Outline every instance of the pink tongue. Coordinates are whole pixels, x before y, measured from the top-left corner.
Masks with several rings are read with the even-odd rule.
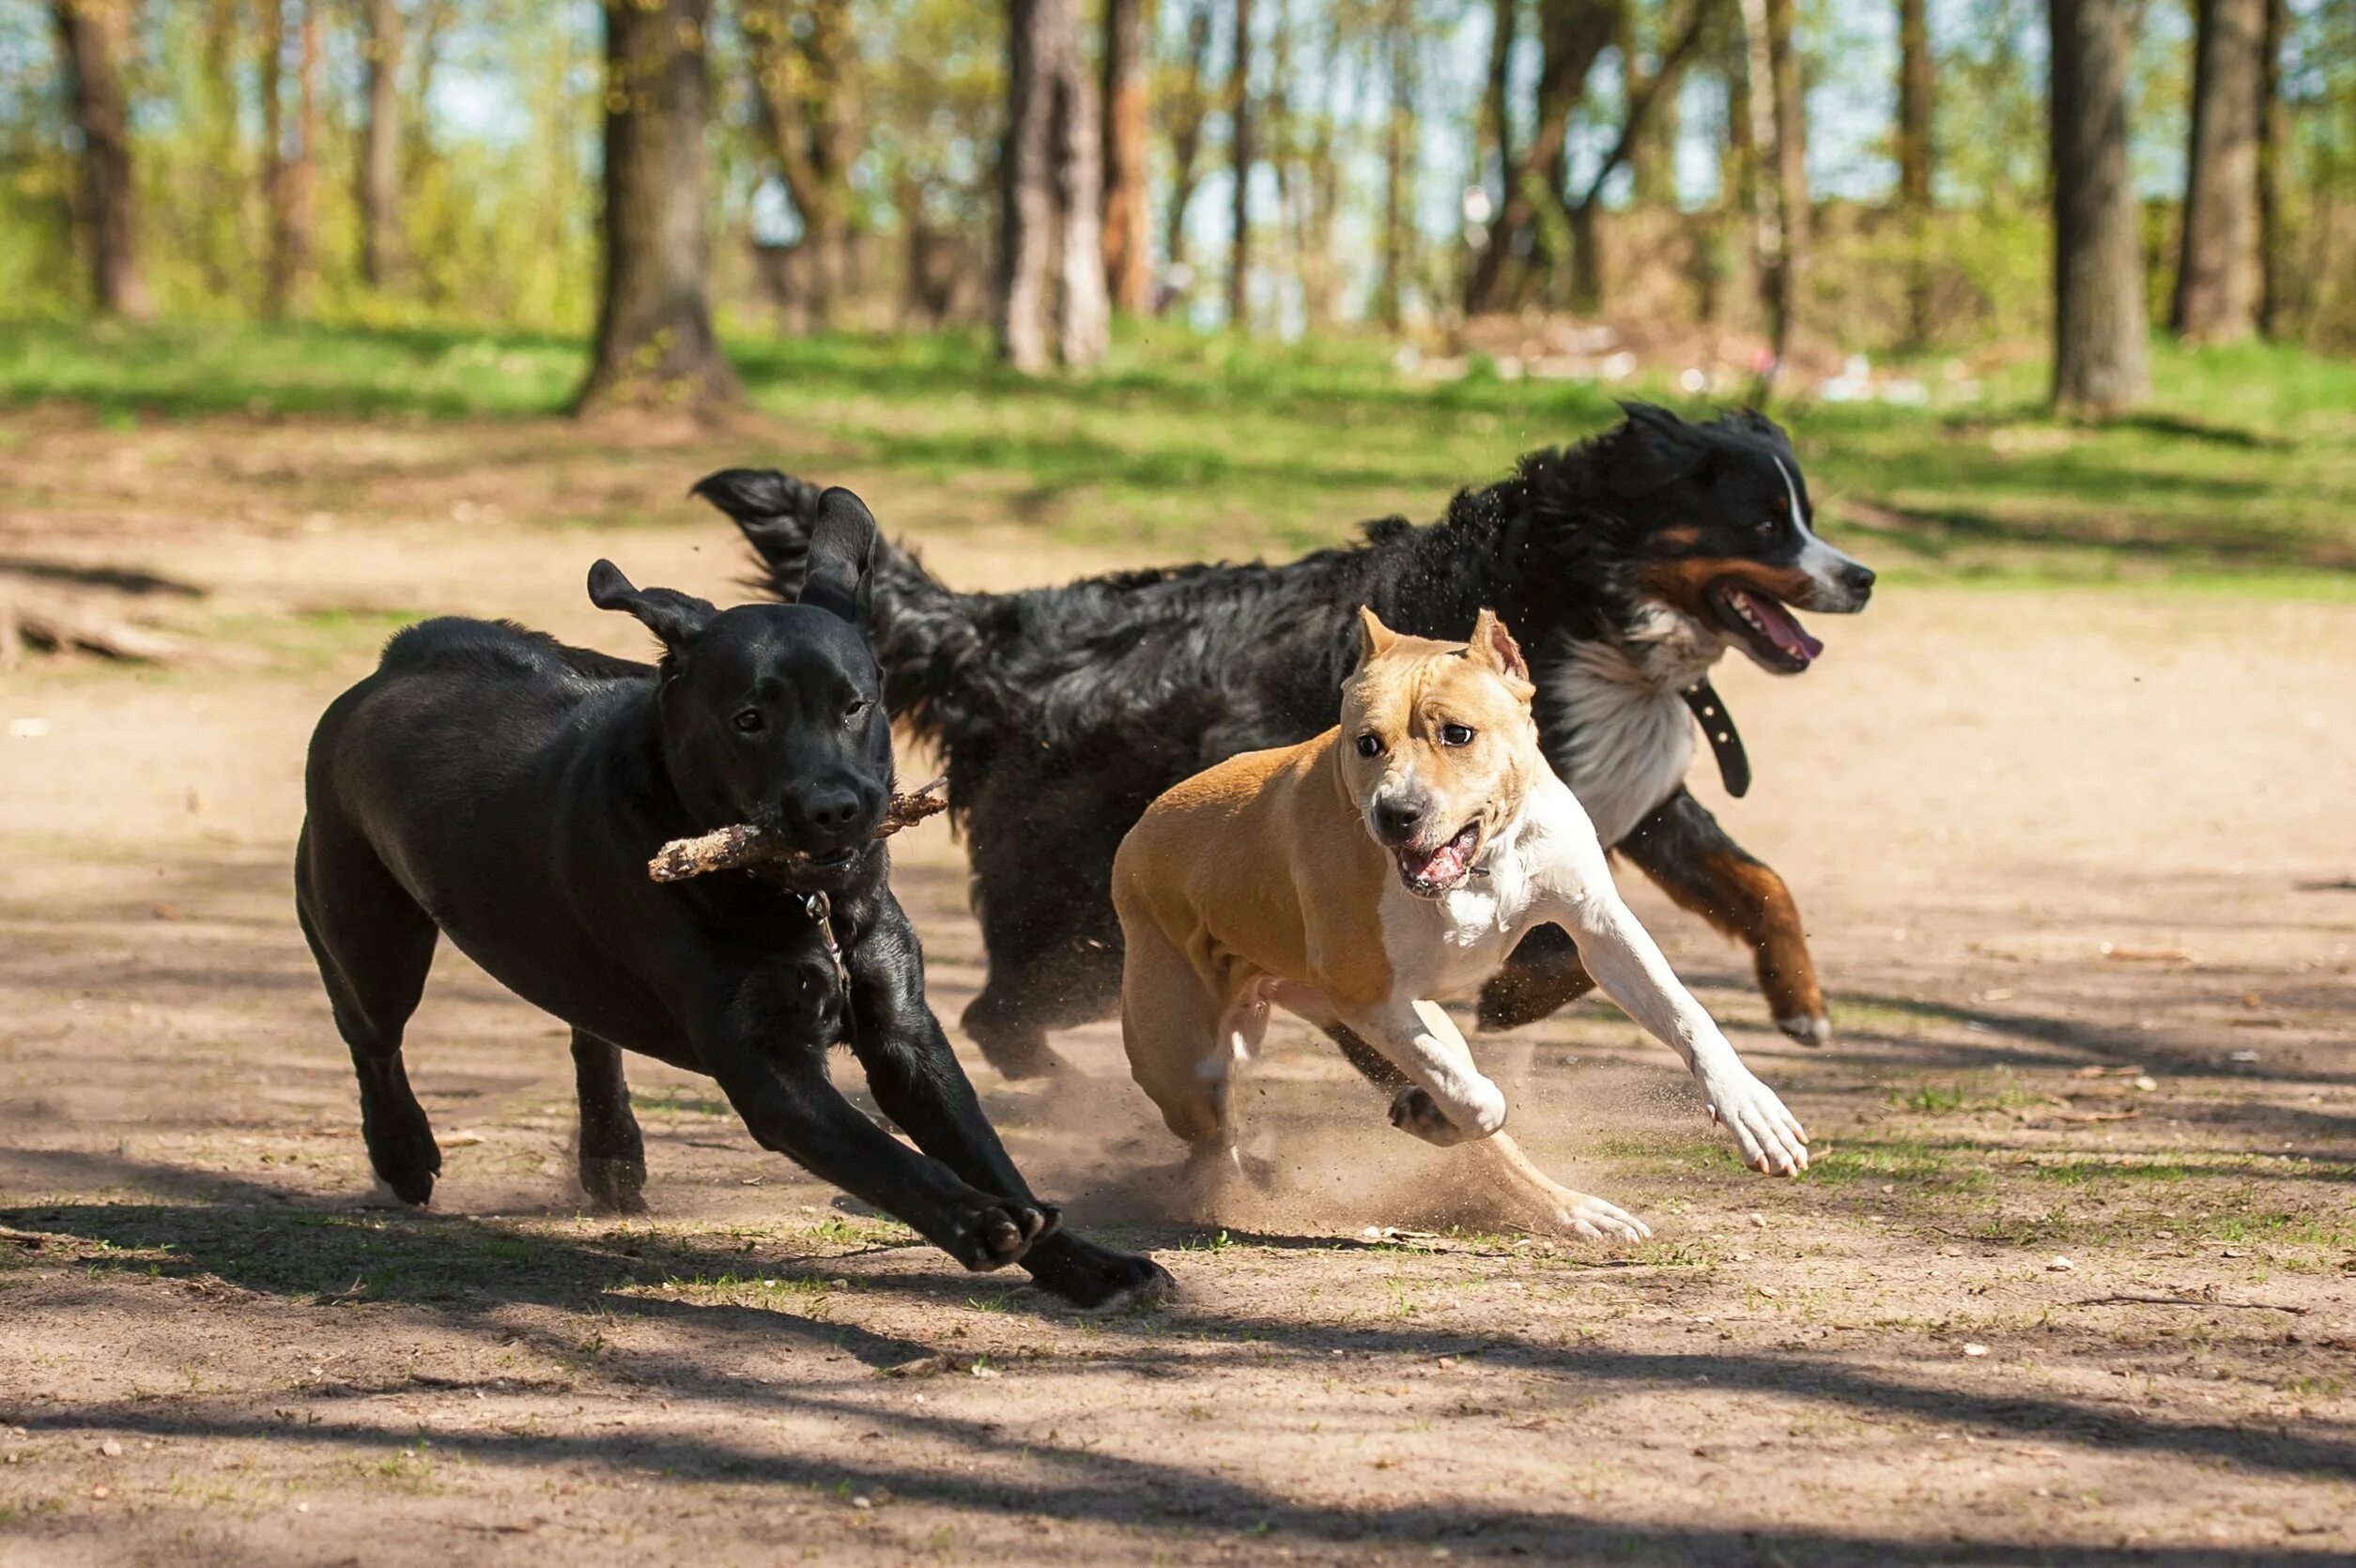
[[[1772,640],[1785,653],[1800,658],[1811,660],[1822,653],[1825,645],[1808,634],[1779,602],[1763,595],[1744,593],[1745,602],[1764,628]]]
[[[1421,866],[1410,868],[1410,874],[1421,882],[1435,884],[1449,882],[1462,875],[1466,869],[1468,847],[1463,835],[1436,850]]]

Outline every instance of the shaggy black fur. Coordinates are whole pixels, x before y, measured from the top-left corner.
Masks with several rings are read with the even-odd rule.
[[[1692,426],[1661,410],[1630,405],[1628,422],[1576,448],[1533,453],[1506,482],[1457,495],[1441,522],[1418,528],[1398,517],[1369,525],[1363,544],[1319,551],[1285,565],[1214,564],[1110,575],[1058,587],[1002,594],[955,592],[932,576],[910,552],[885,544],[876,556],[873,631],[891,710],[946,750],[952,807],[966,830],[991,978],[963,1021],[994,1065],[1017,1075],[1055,1066],[1044,1033],[1105,1015],[1118,998],[1120,940],[1108,892],[1116,844],[1154,797],[1174,783],[1238,752],[1298,742],[1333,724],[1358,605],[1368,605],[1400,632],[1461,638],[1482,607],[1495,607],[1534,656],[1547,752],[1567,775],[1567,736],[1543,689],[1566,640],[1619,641],[1655,597],[1645,569],[1661,561],[1772,562],[1797,555],[1800,537],[1772,535],[1799,469],[1782,431],[1751,412]],[[734,519],[761,556],[772,589],[790,598],[798,584],[817,486],[771,469],[716,472],[694,488]],[[1682,789],[1655,810],[1696,820],[1723,850],[1741,854]],[[1561,970],[1567,943],[1524,950]]]

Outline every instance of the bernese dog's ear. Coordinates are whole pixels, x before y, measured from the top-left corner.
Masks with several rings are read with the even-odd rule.
[[[1709,448],[1697,430],[1669,410],[1641,402],[1624,402],[1621,406],[1627,416],[1608,458],[1607,483],[1615,495],[1631,498],[1648,495],[1701,470],[1709,459]]]

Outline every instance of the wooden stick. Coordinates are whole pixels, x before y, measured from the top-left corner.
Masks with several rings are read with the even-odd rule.
[[[809,857],[779,841],[776,837],[751,825],[733,825],[697,837],[667,842],[647,864],[651,879],[659,883],[678,882],[721,870],[774,864],[790,869],[808,866]],[[872,838],[879,840],[937,814],[947,807],[945,776],[908,794],[895,794]]]

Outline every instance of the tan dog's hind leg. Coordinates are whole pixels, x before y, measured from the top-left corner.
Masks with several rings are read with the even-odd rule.
[[[1155,1102],[1170,1130],[1190,1145],[1187,1181],[1189,1207],[1205,1211],[1240,1164],[1231,1110],[1231,1082],[1237,1056],[1235,1034],[1240,1025],[1257,1044],[1252,1018],[1237,1019],[1209,981],[1158,929],[1140,922],[1127,931],[1121,1010],[1124,1044],[1134,1080]]]

